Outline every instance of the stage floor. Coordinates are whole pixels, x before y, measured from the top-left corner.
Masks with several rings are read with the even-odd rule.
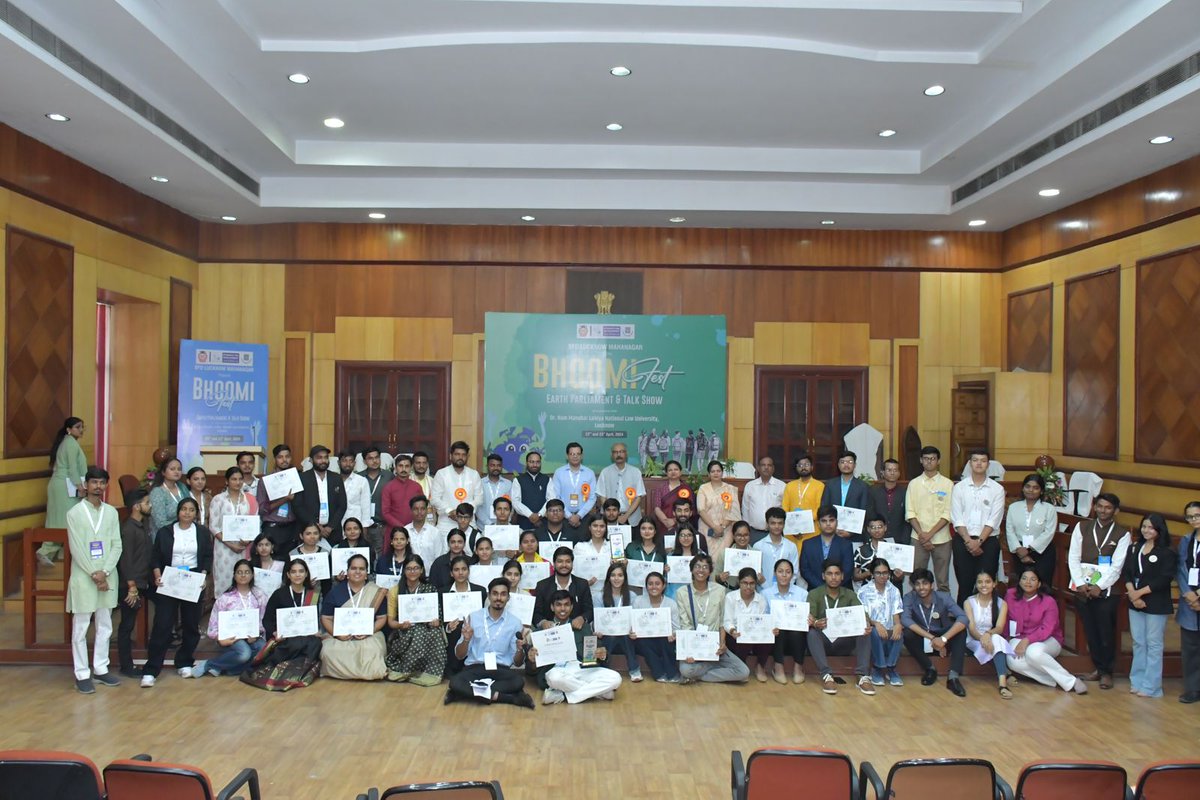
[[[205,769],[219,788],[242,767],[258,768],[265,798],[304,800],[351,798],[369,786],[452,779],[499,779],[509,800],[551,797],[728,798],[730,751],[777,745],[839,748],[885,772],[895,759],[952,754],[990,758],[1004,777],[1013,781],[1024,762],[1040,758],[1109,759],[1124,765],[1132,781],[1143,766],[1157,760],[1194,757],[1190,734],[1200,729],[1200,706],[1177,703],[1180,680],[1167,680],[1165,698],[1153,700],[1130,696],[1126,679],[1104,693],[1095,686],[1083,697],[1022,682],[1011,701],[1001,700],[991,680],[966,678],[967,699],[955,698],[941,683],[925,688],[912,676],[902,688],[882,687],[873,699],[846,685],[835,698],[824,695],[811,677],[803,686],[752,683],[747,686],[623,684],[614,702],[592,701],[577,706],[557,705],[529,710],[507,706],[484,708],[461,703],[443,707],[444,689],[382,683],[362,684],[320,679],[311,687],[283,694],[266,693],[228,678],[181,679],[167,669],[154,689],[140,689],[133,680],[86,697],[75,693],[69,667],[2,667],[0,673],[6,722],[0,729],[0,747],[61,749],[84,753],[102,767],[112,759],[146,751],[159,760],[191,764]]]

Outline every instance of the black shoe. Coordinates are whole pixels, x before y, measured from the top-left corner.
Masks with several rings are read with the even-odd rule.
[[[1190,704],[1200,702],[1200,693],[1186,693],[1179,697],[1179,702],[1185,704]]]
[[[527,708],[533,710],[535,706],[533,699],[527,692],[521,691],[513,695],[512,704],[518,706]]]
[[[921,680],[921,684],[924,686],[929,686],[935,683],[938,677],[936,669],[931,668],[926,670]]]
[[[76,679],[75,686],[77,691],[82,694],[95,694],[95,689],[92,680],[90,679]]]
[[[140,679],[141,673],[135,668],[129,668],[127,669],[123,668],[118,671],[123,676],[132,679]]]
[[[449,705],[457,701],[457,698],[453,691],[448,689],[445,694],[443,701],[443,705]]]
[[[965,697],[966,693],[965,689],[958,678],[951,678],[947,680],[946,686],[953,694],[959,697]]]

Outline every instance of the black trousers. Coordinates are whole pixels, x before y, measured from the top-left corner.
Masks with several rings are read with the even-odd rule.
[[[155,595],[155,614],[150,640],[148,658],[143,671],[145,675],[157,676],[161,671],[171,639],[176,619],[180,619],[181,627],[182,641],[175,653],[173,665],[177,668],[193,666],[194,660],[194,653],[200,639],[199,627],[201,615],[201,603],[184,601],[163,595]]]
[[[124,672],[129,672],[133,670],[134,666],[132,653],[133,635],[138,617],[141,612],[141,605],[137,608],[130,608],[121,597],[117,603],[120,610],[120,619],[116,633],[119,662],[119,669]],[[139,589],[139,593],[144,605],[149,600],[147,589]]]
[[[974,594],[975,581],[979,573],[986,569],[994,574],[998,571],[999,563],[1000,544],[998,535],[992,535],[982,542],[982,553],[979,557],[971,555],[967,548],[966,544],[960,536],[954,534],[952,542],[953,566],[958,585],[957,604],[962,607],[968,597]]]
[[[1026,564],[1014,555],[1012,561],[1012,567],[1009,585],[1015,586],[1020,574],[1024,569],[1032,567],[1043,585],[1047,587],[1051,587],[1056,567],[1056,553],[1052,543],[1044,552],[1039,553],[1031,549],[1028,551],[1034,560],[1032,565]]]
[[[772,656],[776,665],[782,667],[787,656],[792,656],[797,667],[801,667],[807,651],[807,632],[802,631],[780,630],[772,647]]]
[[[520,669],[502,668],[488,672],[481,663],[464,667],[460,672],[450,677],[449,690],[456,695],[464,699],[485,703],[493,702],[493,700],[475,697],[471,685],[472,681],[487,678],[493,679],[492,691],[501,695],[497,702],[505,702],[505,695],[514,695],[524,690],[525,678]]]
[[[265,522],[262,526],[262,532],[266,533],[273,546],[273,557],[277,560],[287,561],[289,553],[299,545],[299,540],[296,534],[296,523],[281,523]]]
[[[1112,675],[1116,653],[1116,621],[1119,597],[1110,596],[1097,598],[1076,603],[1077,612],[1083,624],[1090,657],[1095,669],[1103,674]]]
[[[922,670],[935,669],[930,655],[924,652],[925,638],[906,628],[903,632],[903,641],[906,649],[918,663]],[[963,675],[966,646],[966,635],[965,631],[948,640],[947,646],[950,669],[959,676]],[[936,636],[942,635],[945,631],[930,631]]]
[[[1184,694],[1200,694],[1200,631],[1192,631],[1181,627],[1181,647],[1183,670]]]

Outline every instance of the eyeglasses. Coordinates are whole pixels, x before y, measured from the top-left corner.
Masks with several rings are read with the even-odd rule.
[[[886,571],[876,571],[872,574],[877,577],[887,577],[891,574]]]
[[[1193,513],[1191,514],[1187,514],[1185,517],[1187,520],[1192,521],[1200,520],[1200,513]]]

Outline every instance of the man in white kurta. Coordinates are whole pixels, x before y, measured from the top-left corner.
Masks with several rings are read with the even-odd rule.
[[[455,527],[456,511],[459,504],[467,501],[477,510],[483,502],[483,494],[479,472],[465,464],[469,455],[469,447],[465,442],[457,441],[451,445],[450,456],[451,463],[437,472],[433,478],[430,491],[430,499],[438,514],[438,526],[445,534]]]
[[[593,697],[613,701],[615,692],[621,683],[621,675],[614,670],[597,666],[583,667],[580,660],[583,638],[593,633],[585,620],[579,630],[570,630],[576,644],[576,659],[555,663],[545,674],[546,688],[543,695],[543,705],[565,702],[575,705]],[[551,608],[554,615],[554,625],[572,628],[573,602],[569,592],[560,589],[551,596]],[[605,647],[597,647],[596,657],[599,662],[608,658]],[[537,659],[537,648],[530,648],[530,654],[543,670]]]
[[[89,695],[95,692],[93,680],[107,686],[117,686],[121,681],[108,673],[110,641],[112,632],[111,612],[118,602],[117,582],[117,566],[122,550],[119,518],[115,508],[102,501],[109,479],[107,471],[94,466],[89,468],[85,476],[85,499],[71,508],[66,517],[71,567],[67,585],[66,610],[72,614],[72,651],[77,691]],[[87,634],[94,618],[95,636],[91,669],[88,662]]]

